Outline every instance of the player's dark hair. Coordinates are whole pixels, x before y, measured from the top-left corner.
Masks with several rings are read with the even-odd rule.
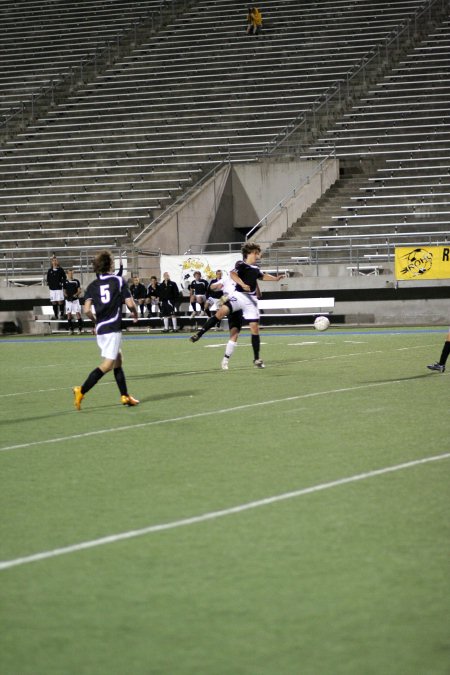
[[[241,250],[244,260],[251,253],[256,251],[257,252],[261,253],[261,248],[259,244],[250,242],[243,245]]]
[[[93,261],[93,266],[95,274],[106,274],[110,272],[112,268],[113,264],[113,259],[112,255],[109,251],[103,250],[98,253],[95,257]]]

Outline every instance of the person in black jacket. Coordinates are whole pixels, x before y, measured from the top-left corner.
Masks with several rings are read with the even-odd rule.
[[[147,295],[147,290],[145,286],[140,282],[140,278],[137,276],[133,276],[131,285],[129,285],[129,289],[134,300],[136,305],[140,308],[141,317],[144,317],[145,303]]]
[[[160,301],[161,315],[163,317],[164,327],[163,332],[169,332],[169,317],[171,318],[174,332],[178,332],[177,324],[176,309],[180,295],[178,286],[175,282],[171,280],[168,272],[163,273],[163,281],[158,286],[158,291],[157,293]]]
[[[55,254],[51,259],[51,266],[47,273],[47,283],[50,293],[50,300],[53,307],[53,311],[56,319],[58,319],[58,310],[59,310],[61,320],[64,316],[64,311],[65,301],[63,288],[66,280],[66,274],[62,267],[59,266],[59,262]]]

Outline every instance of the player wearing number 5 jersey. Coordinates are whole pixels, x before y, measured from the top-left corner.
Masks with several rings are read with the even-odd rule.
[[[122,336],[121,327],[121,310],[124,302],[133,314],[133,319],[136,323],[138,319],[137,308],[129,290],[123,279],[112,272],[114,261],[112,255],[109,251],[101,251],[94,259],[94,270],[97,277],[88,287],[85,294],[84,310],[87,316],[95,322],[95,330],[97,337],[97,341],[103,360],[99,367],[93,370],[83,384],[73,388],[75,407],[80,410],[82,401],[87,392],[108,372],[112,370],[121,395],[121,404],[129,406],[137,405],[139,401],[128,394],[125,376],[122,366],[122,354],[120,349]]]

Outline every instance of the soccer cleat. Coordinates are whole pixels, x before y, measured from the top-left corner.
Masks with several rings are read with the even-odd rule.
[[[200,339],[201,335],[198,334],[200,333],[196,333],[189,338],[191,342],[195,343],[196,342]]]
[[[428,369],[442,373],[445,372],[445,365],[441,365],[441,364],[437,362],[435,363],[427,366]]]
[[[81,391],[81,386],[77,386],[73,388],[74,400],[74,404],[77,410],[81,410],[81,403],[84,397],[84,395]]]
[[[228,370],[229,368],[229,360],[227,357],[223,357],[222,361],[221,362],[221,366],[222,370]]]
[[[122,395],[121,398],[121,402],[123,405],[130,406],[135,406],[139,404],[141,402],[130,395]]]
[[[260,368],[265,368],[264,361],[263,363],[262,359],[255,359],[253,362],[255,367]]]

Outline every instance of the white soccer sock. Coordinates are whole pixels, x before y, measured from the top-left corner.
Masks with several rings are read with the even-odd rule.
[[[236,342],[232,340],[229,340],[226,346],[225,355],[225,356],[229,358],[231,357],[236,346]]]
[[[173,329],[176,330],[177,328],[177,319],[176,317],[172,317],[172,321]]]
[[[163,319],[164,323],[164,329],[167,330],[169,329],[169,319],[168,317],[164,317]]]

